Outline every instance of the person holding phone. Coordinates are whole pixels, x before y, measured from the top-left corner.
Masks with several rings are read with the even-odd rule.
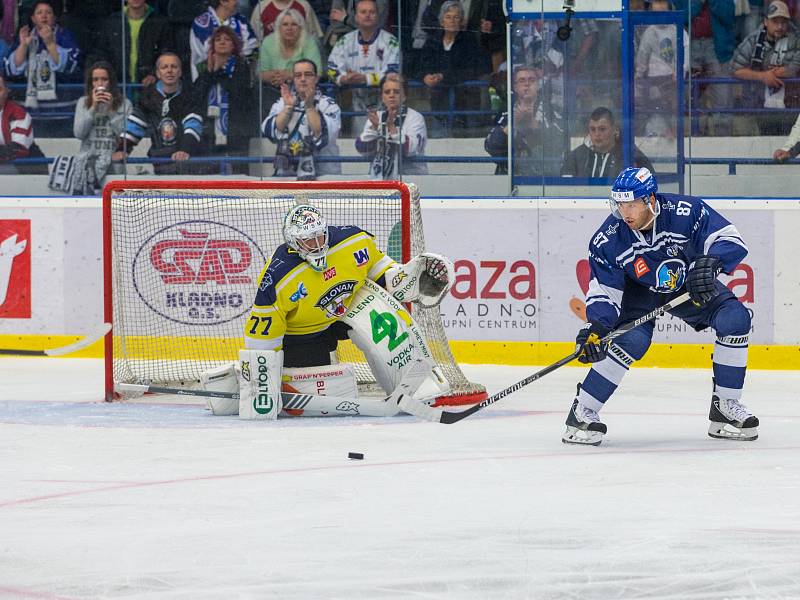
[[[367,120],[361,133],[354,143],[358,152],[372,159],[369,172],[371,179],[397,179],[403,174],[427,174],[427,165],[423,162],[408,160],[412,157],[420,157],[424,155],[427,138],[427,130],[424,117],[418,112],[404,105],[406,96],[406,80],[398,73],[391,72],[384,76],[380,84],[380,89],[382,104],[381,108],[370,107],[367,112]]]
[[[85,83],[85,95],[78,100],[73,125],[73,135],[81,141],[80,151],[95,156],[103,156],[103,163],[107,154],[109,164],[111,159],[122,160],[122,153],[114,153],[119,135],[124,131],[126,118],[133,108],[129,99],[124,98],[118,86],[115,72],[110,62],[98,61],[87,68]]]
[[[123,96],[118,86],[114,69],[109,62],[99,61],[87,68],[85,80],[85,94],[77,102],[73,125],[73,135],[82,142],[77,156],[61,155],[55,157],[48,184],[51,189],[71,194],[92,195],[99,193],[102,181],[108,172],[122,173],[122,166],[118,163],[114,169],[112,161],[121,161],[125,156],[120,152],[115,152],[118,138],[125,129],[127,116],[132,112],[131,102]]]

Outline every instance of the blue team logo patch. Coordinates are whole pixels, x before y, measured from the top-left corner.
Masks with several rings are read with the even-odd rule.
[[[268,288],[273,286],[273,279],[271,273],[266,272],[263,277],[259,286],[259,290],[263,292],[267,290]]]
[[[346,280],[335,285],[330,288],[320,297],[315,306],[325,311],[327,318],[338,318],[344,315],[347,309],[344,301],[351,296],[356,285],[356,281],[350,280]]]
[[[297,289],[290,297],[290,301],[297,302],[301,299],[307,297],[308,292],[303,282],[300,282]]]
[[[658,292],[665,293],[673,292],[679,289],[683,286],[685,280],[686,266],[682,260],[678,259],[669,259],[662,262],[656,270],[656,284],[654,290]]]
[[[369,256],[367,248],[363,248],[353,253],[357,266],[363,266],[369,262]]]

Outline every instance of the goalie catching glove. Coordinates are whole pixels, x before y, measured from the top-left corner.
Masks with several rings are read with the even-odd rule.
[[[451,287],[454,280],[454,265],[447,257],[432,253],[426,252],[420,254],[407,263],[390,268],[385,274],[386,290],[396,299],[400,302],[415,302],[426,308],[437,306],[442,300]]]

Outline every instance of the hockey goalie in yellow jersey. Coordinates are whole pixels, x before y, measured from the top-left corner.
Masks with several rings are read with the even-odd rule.
[[[422,333],[402,303],[414,302],[426,307],[438,305],[452,285],[455,271],[449,258],[426,252],[401,265],[379,249],[373,235],[355,226],[330,226],[319,208],[306,204],[293,207],[284,218],[282,243],[262,270],[251,313],[244,326],[244,345],[238,363],[206,372],[202,378],[205,389],[238,392],[239,399],[211,399],[213,414],[237,414],[244,419],[276,419],[279,413],[311,416],[357,414],[391,415],[397,413],[400,393],[426,403],[449,391],[448,383],[433,360]],[[389,397],[385,399],[359,400],[353,364],[343,363],[332,364],[332,353],[344,339],[350,339],[364,354],[374,377]]]

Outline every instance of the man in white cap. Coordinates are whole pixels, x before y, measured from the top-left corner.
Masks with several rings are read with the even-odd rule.
[[[744,106],[754,108],[769,108],[776,109],[774,114],[762,114],[758,116],[757,121],[761,135],[785,135],[791,126],[794,115],[785,113],[786,108],[797,108],[797,93],[785,84],[784,79],[796,77],[800,68],[800,39],[791,27],[791,16],[787,6],[782,0],[775,0],[766,8],[766,15],[760,28],[747,36],[735,50],[732,64],[734,77],[755,83],[746,86],[743,98]]]

